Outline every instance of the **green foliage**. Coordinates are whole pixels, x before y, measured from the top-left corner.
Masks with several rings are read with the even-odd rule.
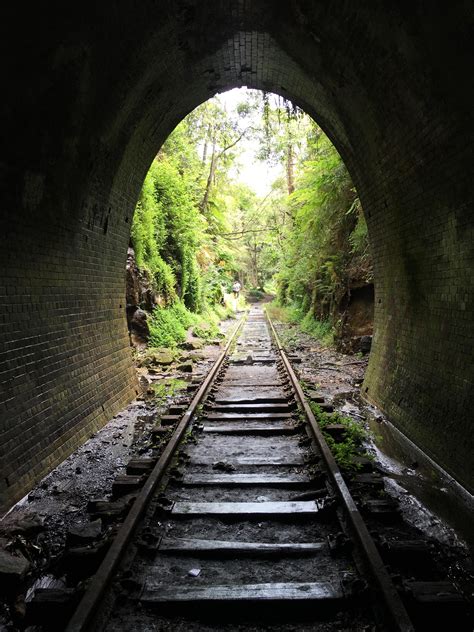
[[[330,346],[334,341],[334,328],[329,320],[321,321],[316,319],[312,313],[308,312],[303,318],[300,323],[301,330],[319,340],[326,346]]]
[[[179,289],[179,295],[189,309],[197,311],[200,300],[200,289],[198,268],[196,258],[202,224],[197,207],[187,186],[186,178],[180,174],[178,168],[172,161],[161,160],[157,161],[155,183],[155,198],[159,204],[166,228],[166,236],[163,242],[161,252],[163,257],[172,268],[176,276]]]
[[[182,302],[176,301],[168,308],[156,307],[153,312],[152,316],[149,320],[150,338],[150,344],[154,347],[169,347],[173,348],[186,339],[187,329],[198,320],[197,316],[188,311]]]
[[[160,405],[164,404],[168,398],[174,396],[187,387],[188,383],[185,381],[178,378],[167,378],[158,382],[152,383],[151,387],[154,392],[155,405]]]
[[[199,305],[200,297],[199,277],[196,259],[200,222],[196,208],[186,182],[180,174],[177,166],[172,160],[155,160],[146,177],[137,206],[132,226],[131,238],[135,251],[137,265],[151,273],[155,290],[169,303],[173,302],[179,294],[189,308],[196,311]]]
[[[222,255],[218,252],[216,256],[218,263],[210,263],[202,273],[202,295],[201,312],[207,306],[212,306],[221,303],[224,297],[224,290],[229,283],[229,263],[221,259]]]
[[[210,330],[200,324],[207,318],[212,320],[213,306],[222,303],[234,280],[239,279],[245,294],[261,299],[265,288],[276,290],[280,305],[288,309],[286,317],[325,344],[331,344],[338,321],[341,302],[352,279],[372,280],[367,229],[360,202],[347,171],[338,153],[318,126],[289,102],[276,96],[249,91],[244,101],[231,112],[223,107],[218,97],[198,107],[181,122],[165,142],[145,179],[132,225],[132,240],[138,266],[146,272],[166,308],[156,308],[151,324],[152,344],[176,344],[183,338],[185,327],[173,310],[176,305],[202,317],[193,324],[204,337],[215,337],[214,324]],[[261,199],[248,186],[236,180],[240,147],[247,138],[252,139],[256,156],[268,164],[281,166],[281,176],[276,179],[269,194]]]
[[[326,318],[331,314],[344,287],[344,281],[342,277],[344,250],[341,246],[348,231],[348,223],[351,216],[347,215],[347,211],[352,201],[349,196],[351,187],[351,182],[336,151],[325,138],[318,147],[317,160],[310,160],[305,163],[305,169],[299,179],[296,190],[290,198],[289,202],[294,221],[294,225],[288,237],[289,246],[280,278],[280,299],[285,302],[294,301],[301,305],[304,301],[309,302],[313,313],[321,318]]]
[[[205,340],[210,340],[215,338],[219,334],[219,330],[214,323],[209,324],[209,323],[203,320],[197,325],[193,329],[194,335]]]
[[[316,319],[310,311],[305,313],[303,308],[296,303],[286,306],[279,304],[278,301],[274,301],[265,307],[271,319],[286,323],[297,325],[299,329],[318,340],[325,346],[330,346],[334,340],[334,328],[329,320],[321,321]]]
[[[352,253],[362,255],[366,255],[368,251],[368,231],[366,221],[364,216],[361,210],[358,215],[356,224],[353,230],[349,236],[349,241],[351,245],[351,249]]]
[[[219,323],[221,319],[222,309],[208,308],[201,314],[202,318],[193,328],[193,334],[205,340],[215,339],[222,336],[219,329]],[[227,315],[227,310],[223,312]]]
[[[278,301],[274,300],[266,305],[265,308],[270,318],[270,319],[283,323],[289,323],[289,311],[288,307],[281,305]]]
[[[240,116],[235,121],[215,99],[199,107],[181,122],[169,137],[151,166],[144,182],[134,217],[131,236],[138,267],[149,272],[155,290],[161,296],[168,307],[179,298],[187,309],[195,313],[203,312],[209,306],[224,299],[222,287],[231,282],[237,269],[233,252],[219,235],[229,229],[226,193],[226,178],[236,156],[236,149],[241,132],[239,125]],[[176,338],[178,332],[171,332],[169,338]],[[165,320],[168,316],[161,315],[155,319]],[[206,192],[206,204],[202,200]]]
[[[246,293],[249,298],[253,298],[259,300],[265,298],[265,292],[258,288],[250,288]]]
[[[230,307],[222,305],[223,304],[215,304],[212,309],[218,320],[224,320],[230,318],[234,318],[235,316],[234,312],[233,311]]]
[[[166,301],[171,302],[176,298],[176,280],[173,268],[162,258],[162,251],[168,236],[168,232],[161,204],[156,195],[156,183],[160,176],[158,164],[154,162],[146,176],[135,212],[131,230],[131,237],[135,252],[136,261],[139,268],[145,270],[150,274],[157,292],[161,294]]]
[[[301,167],[295,191],[288,199],[288,207],[294,221],[286,236],[287,247],[281,261],[281,267],[278,277],[278,298],[282,304],[295,304],[301,308],[301,314],[304,318],[303,328],[329,341],[338,317],[338,310],[351,278],[370,277],[370,259],[368,255],[368,241],[367,228],[360,204],[347,171],[336,150],[315,125],[308,139],[308,158]]]
[[[199,315],[193,313],[188,310],[182,301],[176,301],[170,306],[165,308],[156,307],[149,322],[150,334],[150,346],[155,347],[163,347],[174,348],[180,343],[185,341],[188,328],[192,327],[193,334],[205,340],[215,339],[222,336],[218,326],[220,321],[232,315],[231,310],[221,305],[216,305],[212,307],[208,307]]]
[[[338,413],[324,413],[316,403],[310,401],[310,406],[323,433],[325,439],[336,461],[340,467],[344,469],[357,471],[361,467],[358,463],[354,461],[355,457],[361,456],[370,457],[362,448],[363,441],[368,438],[369,434],[359,423],[348,417],[343,416]],[[324,430],[330,424],[339,424],[345,427],[344,441],[336,442],[332,436]]]

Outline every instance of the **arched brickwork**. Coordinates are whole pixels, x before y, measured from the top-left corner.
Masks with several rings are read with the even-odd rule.
[[[192,109],[218,91],[242,85],[269,90],[290,97],[316,119],[332,139],[352,173],[366,212],[375,265],[376,334],[364,391],[407,434],[467,486],[473,488],[471,433],[473,382],[473,263],[474,223],[472,205],[472,58],[469,52],[473,18],[468,3],[412,2],[402,6],[345,1],[195,0],[124,2],[116,3],[49,3],[5,18],[2,114],[3,152],[0,168],[3,195],[0,254],[2,265],[0,333],[1,420],[0,425],[2,506],[6,507],[136,395],[124,311],[124,267],[132,213],[144,175],[156,151],[175,125]]]

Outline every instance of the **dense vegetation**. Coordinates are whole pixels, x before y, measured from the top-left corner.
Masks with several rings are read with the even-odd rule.
[[[338,321],[338,307],[353,278],[370,279],[371,271],[366,227],[360,204],[348,173],[335,149],[317,125],[293,105],[272,95],[247,90],[238,106],[228,111],[217,97],[192,112],[172,133],[155,159],[145,180],[132,225],[132,242],[138,266],[147,272],[159,297],[150,324],[152,345],[171,346],[183,339],[187,328],[206,321],[215,326],[216,314],[234,279],[238,278],[248,294],[258,297],[269,291],[276,294],[280,313],[301,322],[306,330],[330,338]],[[281,169],[265,195],[259,195],[239,179],[239,155],[251,146],[256,159]]]
[[[218,234],[228,228],[223,211],[226,207],[220,197],[227,184],[226,177],[233,158],[229,145],[236,141],[237,128],[229,123],[223,110],[215,102],[208,102],[185,119],[170,136],[154,161],[146,177],[137,206],[132,227],[132,242],[138,267],[147,272],[159,299],[150,321],[150,343],[155,346],[171,346],[185,339],[186,329],[192,325],[203,338],[216,335],[218,318],[225,315],[222,305],[225,290],[229,289],[235,274],[235,259]]]
[[[313,124],[309,134],[305,158],[301,165],[294,192],[286,198],[286,206],[291,218],[291,225],[286,234],[285,248],[279,263],[279,271],[277,275],[278,297],[280,305],[291,306],[288,315],[290,320],[299,321],[303,329],[329,341],[339,326],[339,308],[350,284],[356,280],[371,282],[372,270],[369,252],[367,228],[360,203],[349,175],[340,157],[325,135]]]

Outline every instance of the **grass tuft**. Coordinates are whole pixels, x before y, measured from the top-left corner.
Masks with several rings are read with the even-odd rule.
[[[354,461],[354,458],[362,456],[366,458],[371,458],[371,455],[364,450],[363,445],[364,440],[369,438],[369,432],[356,421],[339,413],[328,413],[322,412],[319,406],[315,402],[310,402],[310,406],[323,433],[325,439],[338,465],[343,469],[350,471],[356,471],[360,469],[360,464]],[[344,440],[340,442],[336,442],[332,436],[324,430],[330,424],[342,424],[345,428],[345,435]]]
[[[267,311],[271,319],[284,323],[289,324],[297,325],[301,331],[317,339],[325,346],[332,346],[334,342],[334,330],[329,321],[319,321],[309,312],[306,313],[298,307],[294,305],[288,306],[283,306],[274,301],[266,306]]]

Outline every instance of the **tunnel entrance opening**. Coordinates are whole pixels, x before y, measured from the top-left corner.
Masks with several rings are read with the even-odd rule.
[[[171,7],[120,5],[111,19],[106,7],[96,6],[86,16],[79,6],[64,14],[54,8],[33,10],[22,22],[26,46],[6,38],[12,52],[6,71],[10,96],[3,102],[6,162],[2,164],[6,193],[2,224],[3,303],[1,364],[2,368],[2,508],[7,507],[136,395],[123,309],[124,282],[123,271],[134,204],[155,151],[185,114],[220,90],[245,85],[289,97],[320,123],[343,158],[361,197],[371,237],[375,279],[375,340],[363,390],[403,431],[471,491],[473,484],[471,414],[474,375],[466,359],[473,356],[472,183],[465,168],[472,150],[472,113],[465,84],[471,65],[465,46],[472,25],[472,13],[457,5],[449,8],[416,4],[409,14],[399,7],[374,11],[344,3],[289,3],[276,6],[263,0],[244,3],[231,0],[206,4],[177,2]]]
[[[184,341],[185,330],[199,318],[209,321],[237,309],[236,296],[252,302],[275,297],[280,317],[302,322],[305,331],[353,352],[369,353],[373,329],[373,276],[366,223],[358,195],[339,155],[317,124],[290,101],[269,93],[242,89],[225,92],[197,107],[171,133],[154,160],[142,186],[131,230],[131,239],[127,262],[127,319],[132,344],[138,348],[173,346]],[[237,282],[238,291],[231,292]]]

